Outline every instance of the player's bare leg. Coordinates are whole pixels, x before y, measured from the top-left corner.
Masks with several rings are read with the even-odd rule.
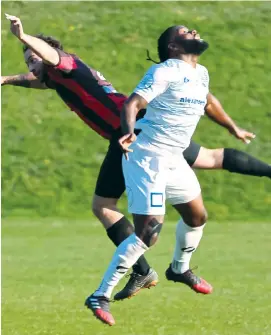
[[[99,320],[109,325],[113,325],[115,321],[109,310],[109,300],[114,288],[122,277],[126,274],[128,270],[137,260],[141,256],[153,245],[155,244],[157,240],[162,227],[163,216],[147,215],[134,215],[135,232],[122,242],[118,247],[99,287],[93,294],[86,299],[85,305],[90,309]]]
[[[263,176],[271,178],[271,165],[264,162],[250,155],[245,152],[239,150],[228,148],[209,149],[201,147],[196,160],[192,166],[193,168],[200,169],[222,169],[241,174],[255,176],[263,177]]]
[[[166,272],[167,279],[176,282],[184,283],[185,284],[198,293],[207,294],[212,293],[212,286],[203,279],[195,275],[190,268],[190,262],[193,252],[197,249],[203,234],[203,229],[207,219],[207,215],[203,203],[201,195],[187,203],[174,205],[174,207],[182,217],[177,226],[176,231],[176,242],[173,260]]]
[[[117,204],[119,199],[102,197],[95,194],[93,198],[92,207],[93,214],[97,217],[104,227],[107,230],[115,224],[124,217],[124,216],[117,207]],[[134,228],[132,224],[130,224],[131,230],[133,233],[134,229]]]

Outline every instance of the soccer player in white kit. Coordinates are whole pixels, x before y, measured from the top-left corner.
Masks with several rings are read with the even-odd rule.
[[[185,26],[175,26],[167,29],[160,37],[158,43],[167,41],[166,55],[160,55],[161,63],[153,66],[149,69],[133,93],[125,104],[122,115],[122,130],[125,135],[120,139],[119,143],[125,154],[123,158],[123,167],[129,207],[129,212],[133,214],[135,233],[131,235],[118,246],[108,269],[98,289],[86,299],[85,305],[91,309],[96,317],[106,324],[112,325],[116,322],[109,310],[109,302],[113,289],[128,270],[157,240],[163,223],[165,211],[165,200],[172,204],[181,216],[176,231],[176,241],[175,250],[172,262],[166,272],[166,279],[186,284],[198,293],[208,294],[212,292],[212,286],[203,279],[195,275],[191,270],[189,265],[192,254],[197,248],[202,236],[207,217],[202,198],[200,186],[196,176],[184,158],[182,153],[187,147],[198,123],[203,114],[209,91],[209,77],[207,69],[197,63],[198,56],[208,48],[208,43],[201,39],[195,30],[189,31]],[[212,116],[215,121],[234,133],[235,124],[227,114]],[[147,106],[146,116],[135,124],[138,111]],[[135,129],[139,129],[138,136],[134,135]]]

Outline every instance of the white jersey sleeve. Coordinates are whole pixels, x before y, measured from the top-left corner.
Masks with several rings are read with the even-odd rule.
[[[162,66],[159,64],[153,66],[148,70],[143,78],[137,86],[134,91],[134,92],[142,97],[149,103],[155,98],[165,92],[174,78],[172,74],[172,70]]]
[[[205,69],[207,68],[199,64],[198,65],[199,71],[202,83],[203,86],[207,88],[209,94],[209,74],[207,69]]]

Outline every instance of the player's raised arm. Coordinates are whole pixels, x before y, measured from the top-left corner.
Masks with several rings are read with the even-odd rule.
[[[8,76],[1,76],[1,86],[6,85],[10,85],[23,87],[28,88],[42,89],[46,89],[49,88],[36,77],[34,75],[32,72],[30,72],[25,74],[20,74]]]
[[[245,143],[250,143],[251,139],[255,138],[255,134],[252,133],[242,129],[238,127],[228,114],[225,112],[219,100],[210,93],[208,93],[207,99],[207,103],[205,107],[205,111],[208,117],[218,124],[225,128],[238,139],[242,140]]]
[[[23,28],[21,21],[18,17],[7,14],[5,14],[7,19],[10,20],[11,26],[10,24],[10,29],[11,31],[22,43],[26,45],[35,53],[46,63],[54,66],[58,64],[60,60],[60,57],[57,51],[47,43],[44,41],[38,38],[28,35],[24,33]]]

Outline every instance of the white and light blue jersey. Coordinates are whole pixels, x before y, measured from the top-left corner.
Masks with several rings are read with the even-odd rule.
[[[196,68],[181,60],[175,59],[170,59],[162,63],[152,66],[145,75],[133,92],[141,96],[148,102],[147,109],[145,116],[136,123],[136,128],[142,129],[142,132],[156,141],[167,145],[180,147],[184,150],[188,145],[200,118],[204,114],[204,110],[207,100],[207,95],[209,91],[209,77],[207,69],[204,66],[197,64]]]

